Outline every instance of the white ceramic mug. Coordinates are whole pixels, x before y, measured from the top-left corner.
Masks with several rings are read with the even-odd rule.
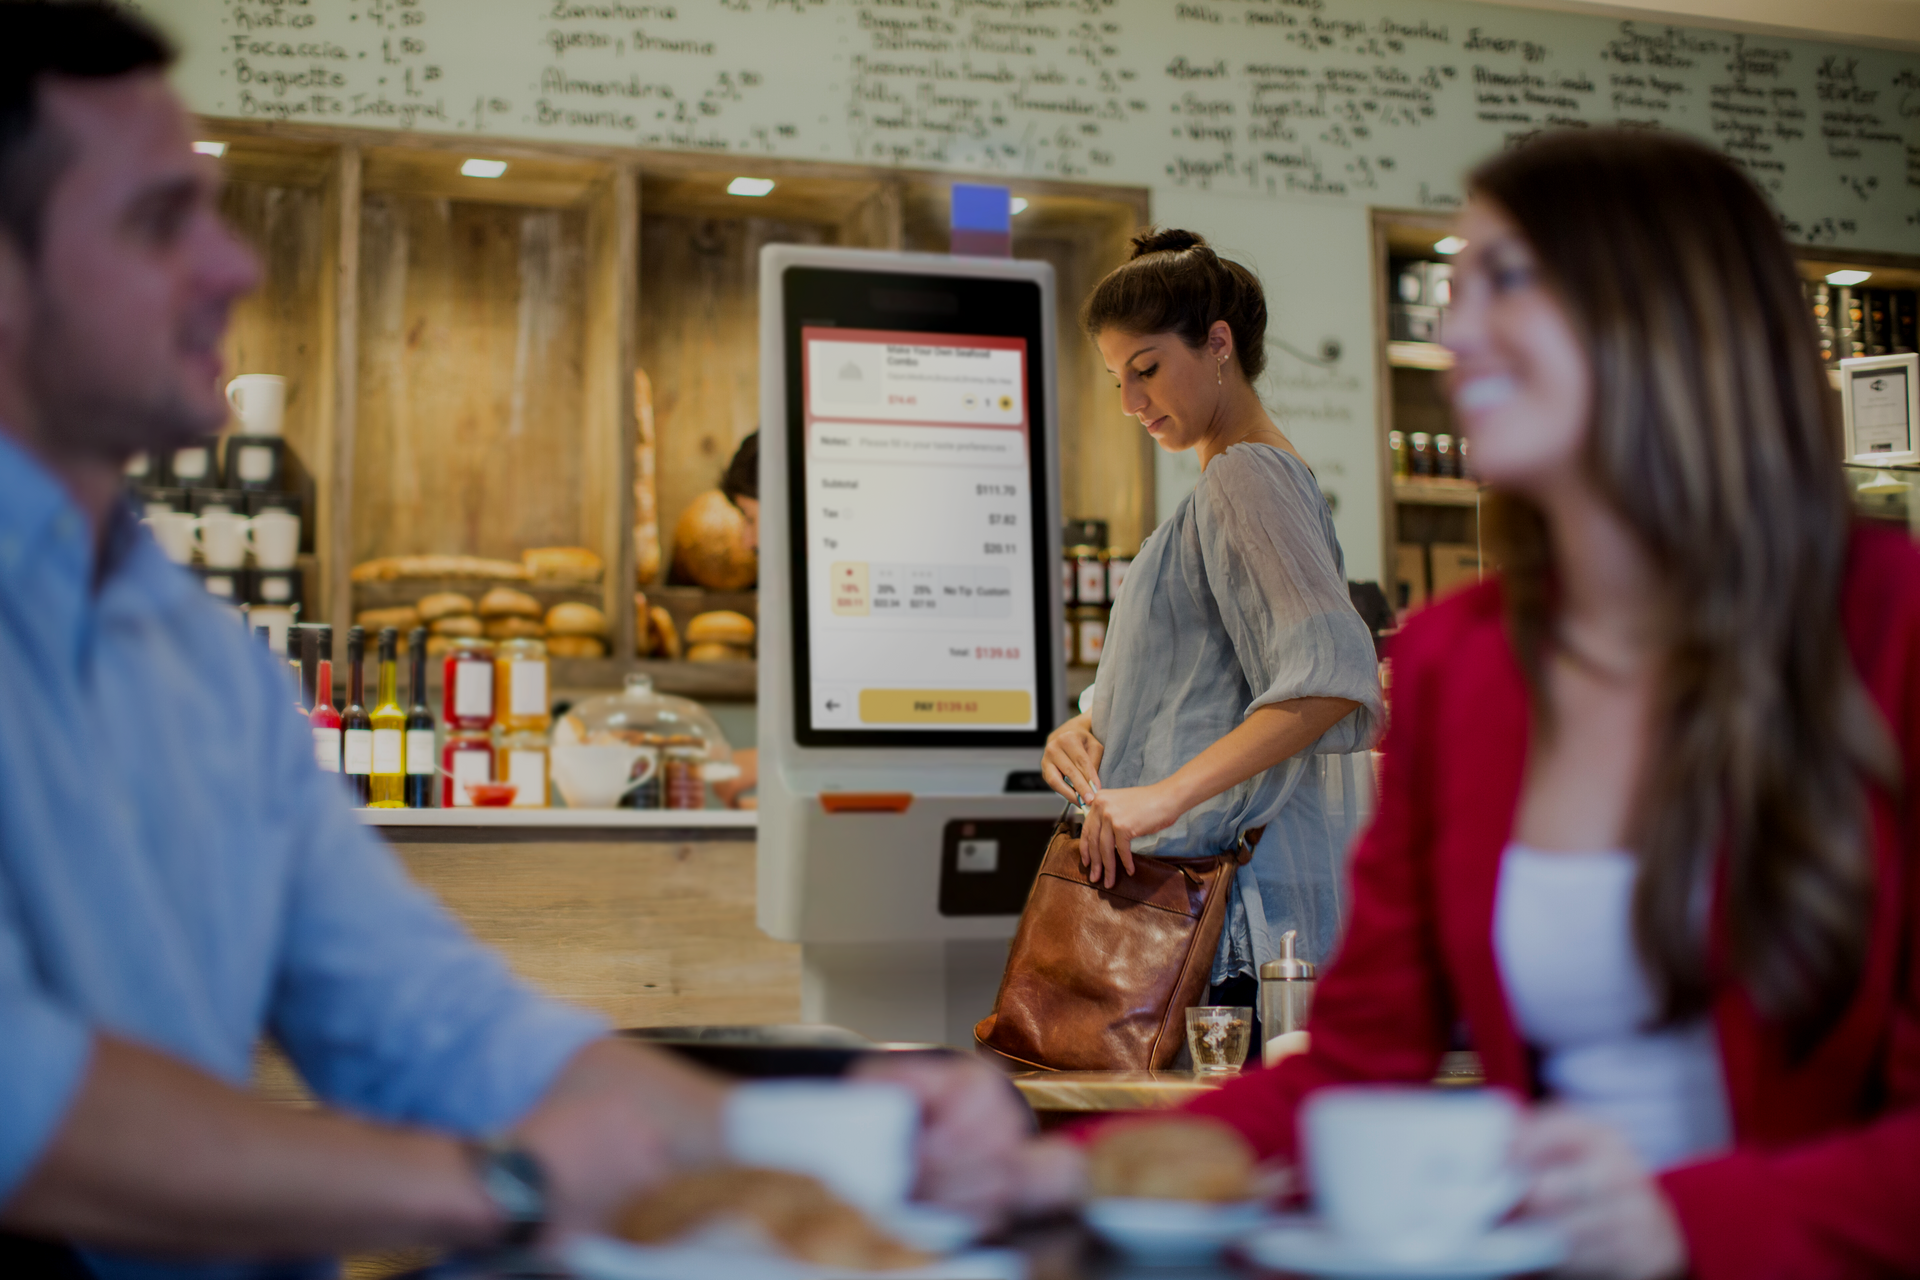
[[[589,809],[611,809],[616,807],[624,793],[651,776],[655,755],[638,746],[610,744],[555,743],[550,752],[553,777],[568,808]],[[634,777],[635,767],[645,758],[648,762],[638,778]]]
[[[1399,1264],[1432,1263],[1447,1260],[1487,1231],[1518,1202],[1525,1184],[1508,1157],[1520,1116],[1518,1104],[1502,1092],[1385,1086],[1346,1086],[1315,1091],[1303,1105],[1303,1130],[1315,1203],[1324,1220],[1356,1251]]]
[[[178,564],[190,564],[194,549],[194,518],[190,513],[164,509],[151,509],[142,522],[150,529],[157,543],[167,558]]]
[[[226,396],[241,425],[242,435],[277,436],[282,433],[286,395],[286,379],[278,375],[264,374],[244,374],[235,378],[227,385]]]
[[[296,514],[285,510],[269,509],[258,513],[247,522],[247,539],[259,568],[276,570],[293,568],[297,560],[301,534],[301,520]]]
[[[248,522],[246,517],[226,511],[208,510],[192,521],[193,541],[207,567],[219,569],[237,569],[243,567],[247,551]]]
[[[880,1213],[905,1202],[914,1184],[919,1105],[914,1095],[900,1086],[883,1083],[791,1080],[752,1082],[734,1088],[723,1107],[723,1136],[729,1156],[739,1164],[789,1170],[815,1176],[841,1198],[862,1209]]]

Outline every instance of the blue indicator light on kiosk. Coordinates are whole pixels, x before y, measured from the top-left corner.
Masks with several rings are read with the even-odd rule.
[[[1010,189],[1004,187],[956,183],[951,190],[951,252],[956,255],[987,257],[1011,257],[1011,235],[1012,199]]]

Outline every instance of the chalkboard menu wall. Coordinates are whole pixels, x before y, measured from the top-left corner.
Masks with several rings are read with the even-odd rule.
[[[214,116],[737,154],[805,159],[1150,186],[1157,217],[1190,220],[1268,275],[1294,285],[1276,309],[1274,379],[1265,389],[1333,495],[1353,577],[1372,576],[1380,564],[1365,208],[1457,208],[1461,174],[1476,158],[1543,127],[1617,122],[1675,128],[1710,141],[1743,164],[1774,200],[1791,240],[1843,249],[1920,252],[1920,55],[1592,16],[1422,0],[447,0],[146,0],[140,5],[186,48],[176,79],[194,110]]]

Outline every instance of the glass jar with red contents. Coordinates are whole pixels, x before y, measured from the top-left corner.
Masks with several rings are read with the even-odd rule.
[[[471,807],[475,802],[465,789],[469,783],[492,782],[494,754],[491,736],[485,732],[455,732],[449,734],[442,749],[441,762],[443,790],[441,804],[442,808]]]
[[[446,654],[443,665],[443,725],[450,734],[485,733],[495,721],[495,693],[494,646],[491,641],[477,637],[454,637]]]

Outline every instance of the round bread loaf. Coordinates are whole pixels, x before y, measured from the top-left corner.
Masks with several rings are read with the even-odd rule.
[[[566,634],[562,635],[551,635],[546,642],[549,655],[555,658],[599,658],[605,656],[607,651],[604,641],[595,636]]]
[[[1115,1126],[1097,1136],[1088,1148],[1088,1183],[1092,1196],[1150,1198],[1221,1202],[1245,1199],[1253,1193],[1254,1153],[1245,1138],[1222,1121],[1196,1116],[1143,1119]]]
[[[487,638],[497,640],[529,638],[534,639],[544,638],[546,634],[545,626],[538,620],[517,616],[502,616],[486,619],[482,630]]]
[[[473,614],[474,604],[470,597],[456,592],[439,592],[424,596],[414,605],[423,621],[432,622],[443,618]]]
[[[686,660],[692,662],[715,662],[752,661],[751,651],[742,647],[718,643],[709,641],[690,645],[686,651]]]
[[[685,639],[691,645],[713,643],[750,649],[754,642],[756,630],[754,621],[743,614],[730,610],[716,610],[697,615],[690,620],[686,628]]]
[[[607,629],[607,619],[601,610],[591,605],[573,602],[564,602],[554,606],[546,612],[545,621],[548,632],[555,636],[603,636]]]
[[[455,615],[438,619],[429,624],[429,628],[434,636],[445,637],[463,636],[472,637],[483,635],[482,623],[479,619],[470,615]]]
[[[421,618],[414,606],[398,606],[400,607],[366,609],[355,615],[355,622],[371,634],[377,634],[381,628],[394,627],[403,633],[420,624]]]
[[[531,595],[513,588],[495,587],[487,592],[480,600],[477,611],[483,619],[518,617],[539,620],[544,614],[538,601]]]
[[[698,495],[681,516],[674,533],[674,569],[693,582],[714,590],[740,590],[752,585],[757,578],[757,554],[749,542],[747,522],[740,510],[717,489]]]

